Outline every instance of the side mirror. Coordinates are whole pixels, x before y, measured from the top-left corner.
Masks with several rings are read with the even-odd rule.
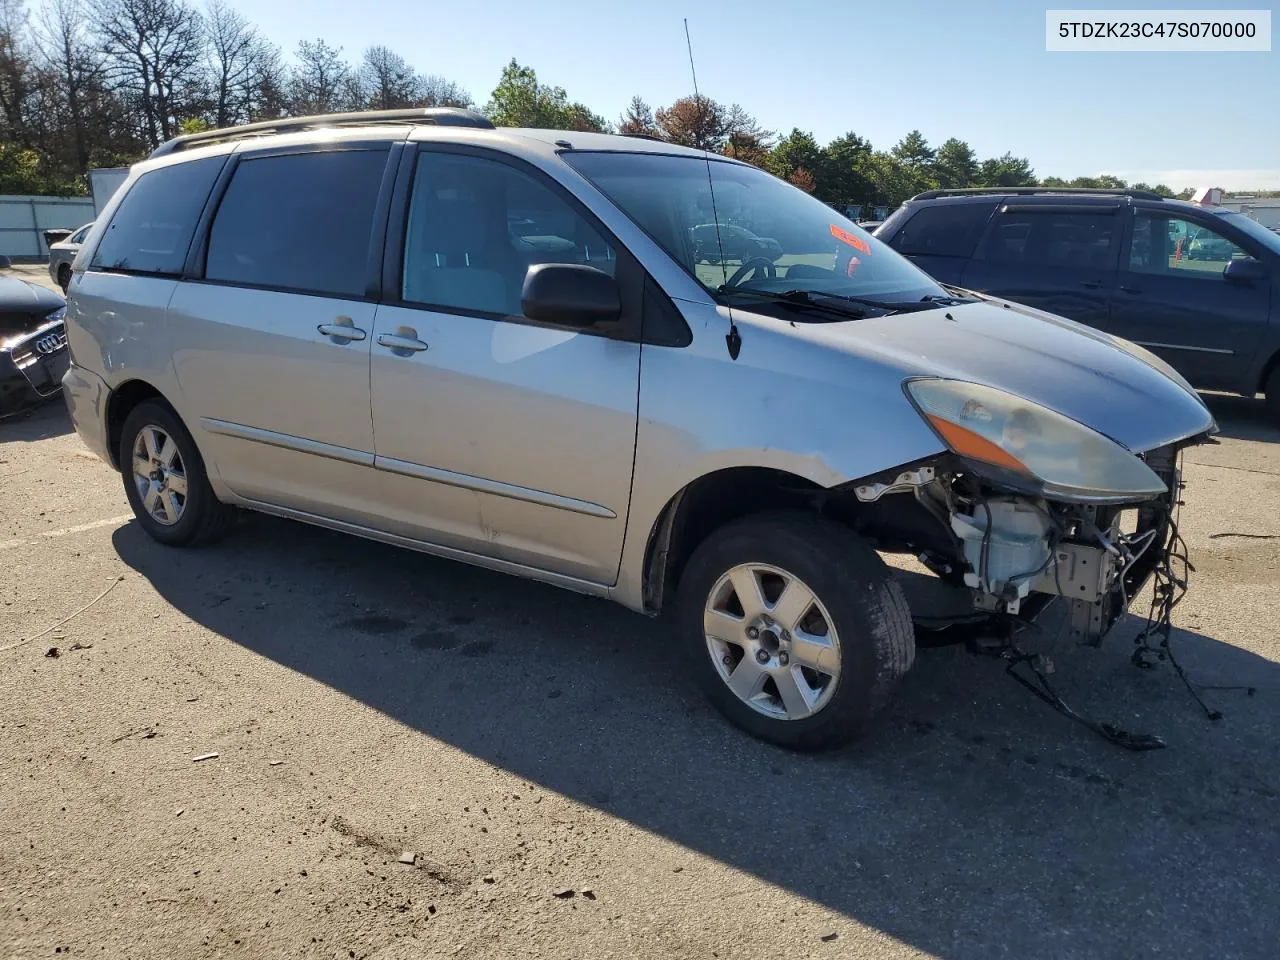
[[[1249,284],[1266,279],[1268,271],[1265,265],[1256,259],[1231,259],[1224,268],[1222,277],[1229,282],[1244,284]]]
[[[521,305],[525,316],[533,320],[573,327],[588,327],[601,322],[616,320],[621,312],[620,290],[615,279],[597,268],[584,265],[551,263],[535,265],[529,268],[523,285]]]
[[[0,255],[0,269],[7,269],[11,268],[12,264],[11,260],[8,256]]]

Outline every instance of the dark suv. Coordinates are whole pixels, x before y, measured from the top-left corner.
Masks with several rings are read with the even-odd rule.
[[[874,233],[941,282],[1017,302],[1069,318],[1142,345],[1163,357],[1199,389],[1230,391],[1251,396],[1262,390],[1272,411],[1280,416],[1280,236],[1241,214],[1136,191],[1055,190],[1030,188],[923,192],[902,205]]]

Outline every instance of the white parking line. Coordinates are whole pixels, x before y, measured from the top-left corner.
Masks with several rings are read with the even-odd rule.
[[[8,550],[39,543],[45,539],[50,539],[110,526],[117,526],[133,518],[133,514],[126,514],[60,529],[43,532],[31,537],[0,542],[0,551]]]

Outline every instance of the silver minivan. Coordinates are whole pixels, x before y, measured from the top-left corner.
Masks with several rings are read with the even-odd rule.
[[[843,216],[791,185],[745,163],[642,138],[494,127],[465,110],[417,110],[284,120],[178,138],[136,167],[87,236],[69,286],[70,365],[63,388],[79,436],[119,472],[139,525],[162,545],[189,546],[223,533],[242,508],[288,517],[608,598],[648,615],[670,611],[681,661],[730,720],[759,737],[799,750],[838,746],[863,732],[915,658],[914,615],[937,626],[939,613],[913,610],[882,554],[907,554],[963,601],[947,616],[1020,624],[1060,597],[1080,638],[1097,641],[1173,548],[1180,450],[1217,430],[1201,400],[1169,366],[1138,346],[1041,312],[939,284]],[[777,242],[764,254],[698,256],[707,224],[733,225]]]

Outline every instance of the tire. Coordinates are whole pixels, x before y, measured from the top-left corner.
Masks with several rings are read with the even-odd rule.
[[[1280,365],[1277,365],[1270,373],[1266,382],[1264,391],[1266,408],[1273,418],[1280,423]]]
[[[797,751],[816,751],[840,747],[858,738],[888,701],[893,690],[914,661],[915,646],[912,622],[903,591],[872,547],[846,527],[813,514],[791,512],[753,515],[719,528],[696,548],[681,577],[677,601],[680,634],[690,669],[707,696],[731,722],[760,739]],[[734,582],[759,586],[763,613],[753,616]],[[795,582],[814,599],[781,602]],[[731,688],[731,678],[743,677],[739,687],[753,694],[747,699]],[[779,679],[789,688],[790,700],[785,699]],[[794,618],[787,605],[802,612]]]
[[[64,264],[59,267],[57,275],[57,282],[64,294],[67,292],[72,276],[72,271],[70,265]]]
[[[224,534],[234,523],[237,511],[218,500],[208,481],[205,466],[193,439],[181,420],[166,403],[147,400],[134,408],[124,422],[118,454],[126,495],[141,527],[156,541],[172,546],[188,546],[212,542]],[[161,469],[162,477],[151,476],[160,492],[158,500],[146,501],[135,472],[134,450],[144,431],[152,439],[150,447],[143,441],[142,449],[155,451],[160,456],[149,465]],[[167,438],[176,450],[175,458],[160,438]],[[179,493],[180,480],[185,494]]]

